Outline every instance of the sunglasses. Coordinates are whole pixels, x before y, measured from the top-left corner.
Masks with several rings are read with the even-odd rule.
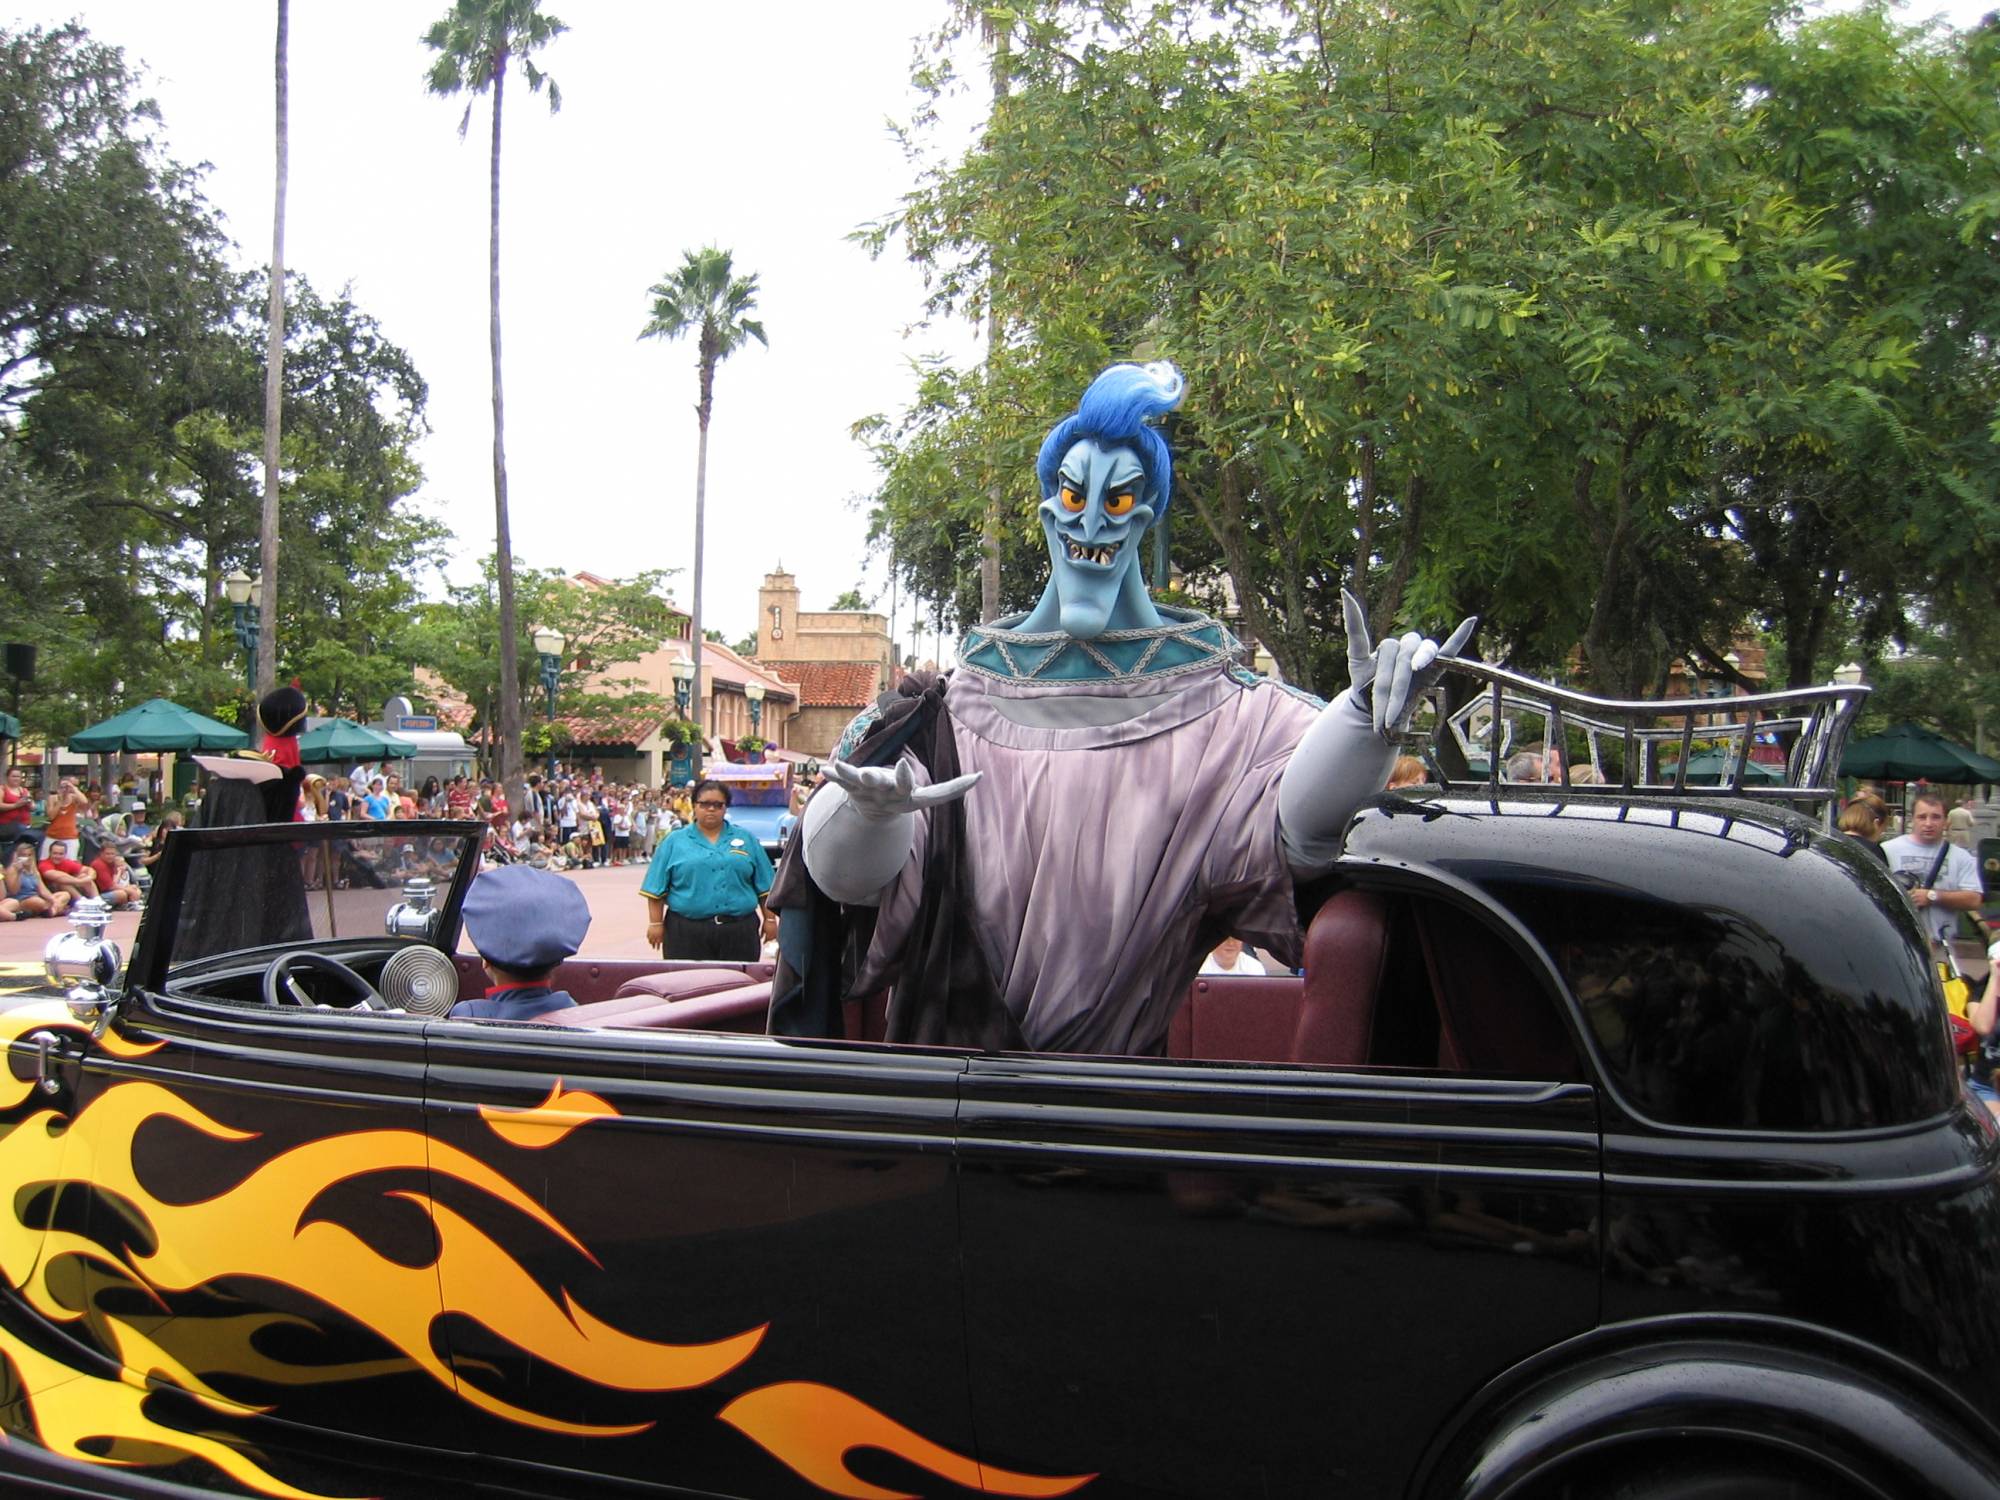
[[[729,804],[719,801],[701,801],[694,804],[697,808],[708,809],[726,809]]]

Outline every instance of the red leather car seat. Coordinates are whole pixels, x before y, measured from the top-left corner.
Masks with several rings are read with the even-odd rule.
[[[1375,892],[1345,889],[1326,901],[1315,916],[1306,934],[1303,991],[1288,1054],[1292,1062],[1336,1066],[1364,1065],[1370,1062],[1376,1017],[1388,957],[1390,916],[1389,899]]]

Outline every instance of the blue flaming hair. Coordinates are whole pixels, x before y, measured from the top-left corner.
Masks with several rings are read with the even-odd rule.
[[[1163,361],[1143,365],[1123,363],[1106,368],[1087,388],[1076,411],[1053,428],[1039,451],[1036,470],[1042,496],[1053,495],[1062,459],[1077,441],[1088,438],[1109,446],[1124,446],[1132,449],[1146,477],[1148,492],[1144,499],[1158,518],[1165,516],[1171,496],[1172,462],[1168,444],[1148,419],[1158,419],[1179,406],[1185,390],[1184,380],[1173,364]]]

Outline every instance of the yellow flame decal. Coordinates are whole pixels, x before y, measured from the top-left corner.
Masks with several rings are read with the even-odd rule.
[[[124,1059],[139,1059],[159,1051],[167,1045],[164,1039],[148,1043],[140,1043],[129,1040],[112,1027],[108,1027],[96,1040],[96,1046],[105,1053]]]
[[[60,1456],[108,1466],[131,1467],[133,1462],[84,1448],[107,1440],[151,1445],[204,1460],[251,1491],[285,1500],[329,1500],[320,1492],[301,1490],[263,1471],[242,1453],[212,1438],[161,1425],[147,1418],[141,1404],[152,1391],[148,1382],[134,1375],[120,1380],[81,1373],[21,1341],[9,1338],[4,1346],[30,1393],[35,1427],[42,1446]],[[222,1409],[242,1411],[219,1401],[210,1402]]]
[[[557,1078],[547,1098],[540,1104],[523,1110],[481,1105],[478,1112],[497,1136],[510,1144],[523,1149],[542,1149],[558,1143],[572,1131],[594,1119],[617,1116],[615,1108],[599,1097],[586,1091],[564,1091],[562,1078]]]
[[[0,1274],[39,1315],[56,1325],[86,1324],[124,1373],[102,1378],[2,1332],[0,1347],[17,1371],[39,1442],[61,1456],[118,1467],[162,1463],[161,1452],[198,1457],[256,1494],[326,1500],[263,1471],[254,1458],[220,1438],[158,1424],[141,1407],[154,1388],[176,1388],[224,1415],[265,1411],[222,1396],[201,1375],[211,1369],[279,1385],[303,1385],[419,1368],[472,1406],[510,1422],[550,1432],[598,1438],[638,1433],[654,1424],[580,1424],[535,1411],[478,1388],[433,1353],[431,1330],[440,1311],[473,1319],[516,1348],[597,1385],[633,1392],[691,1389],[715,1380],[747,1360],[763,1340],[765,1325],[708,1344],[674,1345],[634,1338],[593,1317],[564,1287],[552,1296],[499,1242],[427,1192],[393,1191],[430,1215],[439,1259],[413,1268],[387,1259],[339,1223],[304,1217],[327,1189],[368,1173],[399,1171],[452,1179],[529,1219],[595,1264],[584,1243],[508,1178],[475,1157],[414,1131],[376,1130],[334,1135],[281,1152],[214,1197],[194,1203],[165,1202],[141,1183],[131,1155],[135,1136],[148,1121],[168,1117],[229,1149],[251,1140],[159,1085],[137,1080],[113,1084],[71,1121],[48,1109],[31,1113],[0,1134],[0,1192],[20,1204],[33,1189],[76,1179],[117,1195],[145,1222],[154,1251],[115,1253],[77,1231],[31,1227],[16,1213],[0,1213]],[[879,1448],[967,1488],[1004,1496],[1066,1496],[1096,1476],[1036,1477],[985,1466],[926,1439],[854,1397],[826,1385],[793,1381],[759,1388],[732,1401],[719,1415],[809,1481],[838,1496],[893,1500],[897,1493],[855,1478],[844,1459],[855,1448]],[[161,1294],[191,1291],[235,1276],[287,1284],[377,1334],[401,1357],[319,1366],[286,1363],[257,1352],[251,1340],[262,1329],[310,1321],[272,1311],[176,1320]],[[531,1109],[482,1111],[497,1135],[515,1145],[539,1150],[590,1120],[616,1116],[609,1103],[557,1081],[547,1101]],[[49,1271],[79,1256],[153,1300],[154,1313],[113,1313],[58,1296]],[[0,1052],[38,1028],[62,1028],[80,1043],[87,1035],[62,1001],[39,1001],[0,1012]],[[0,1110],[21,1107],[34,1096],[34,1079],[17,1076],[27,1059],[0,1056]],[[156,1047],[118,1043],[118,1056],[141,1057]]]
[[[787,1382],[756,1389],[733,1400],[719,1415],[815,1486],[850,1500],[919,1500],[915,1495],[883,1488],[856,1478],[846,1466],[846,1455],[858,1447],[887,1451],[965,1488],[1006,1496],[1045,1497],[1068,1495],[1094,1479],[1095,1475],[1044,1477],[1020,1474],[981,1464],[930,1441],[844,1392],[814,1382]]]

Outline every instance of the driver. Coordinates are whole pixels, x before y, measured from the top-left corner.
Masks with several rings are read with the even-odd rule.
[[[450,1018],[528,1021],[577,1004],[567,992],[553,989],[549,982],[557,966],[579,950],[592,920],[587,903],[578,886],[563,876],[519,864],[485,870],[474,880],[461,908],[465,928],[481,958],[490,983],[485,996],[456,1003],[449,1012]]]

